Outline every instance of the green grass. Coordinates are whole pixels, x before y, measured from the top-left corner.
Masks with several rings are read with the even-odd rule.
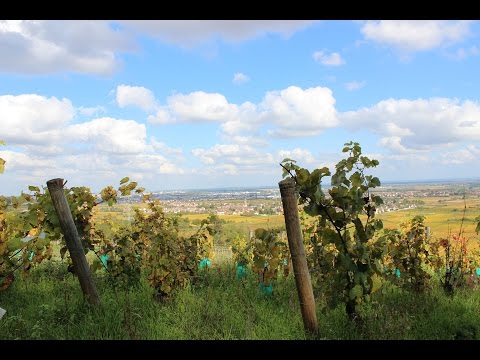
[[[168,302],[160,303],[153,300],[151,289],[143,282],[135,289],[128,291],[114,289],[104,275],[94,275],[103,305],[96,310],[84,303],[77,278],[66,272],[66,264],[50,262],[39,266],[26,278],[18,277],[9,289],[0,293],[0,306],[8,311],[0,322],[0,339],[223,339],[307,339],[303,327],[295,284],[292,277],[278,279],[274,284],[274,293],[271,297],[263,295],[258,286],[255,275],[250,272],[243,282],[236,279],[234,266],[228,263],[211,269],[200,277],[195,283],[180,291]],[[320,329],[318,339],[480,339],[480,291],[470,289],[459,291],[452,297],[447,297],[437,285],[428,294],[418,295],[403,291],[392,285],[388,285],[374,297],[371,303],[362,308],[364,322],[362,327],[349,322],[342,307],[327,309],[322,298],[317,299],[317,315]]]

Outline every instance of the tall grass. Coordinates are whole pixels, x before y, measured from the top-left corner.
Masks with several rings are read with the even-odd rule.
[[[274,282],[274,296],[266,296],[260,291],[254,274],[249,273],[246,279],[237,281],[234,265],[227,263],[203,273],[194,283],[176,293],[172,299],[164,303],[153,301],[153,292],[146,283],[141,282],[136,289],[122,290],[114,288],[105,275],[96,275],[95,280],[101,296],[102,305],[96,309],[84,303],[77,278],[66,271],[66,265],[59,262],[49,262],[39,266],[26,278],[17,278],[10,288],[0,294],[0,306],[8,311],[0,322],[0,339],[226,339],[309,339],[304,332],[294,280],[291,275],[288,279],[282,278]],[[355,325],[349,322],[342,306],[335,309],[326,308],[323,298],[317,299],[318,315],[320,330],[317,339],[480,339],[480,292],[476,290],[457,291],[454,296],[447,297],[437,285],[428,294],[418,295],[403,291],[392,285],[388,285],[374,297],[371,303],[363,307],[363,325]]]

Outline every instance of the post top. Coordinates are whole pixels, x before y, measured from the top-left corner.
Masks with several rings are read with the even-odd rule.
[[[64,180],[61,178],[56,178],[47,181],[47,187],[58,187],[63,188]]]
[[[278,184],[281,190],[282,189],[291,188],[295,188],[295,180],[292,178],[287,178],[285,179],[280,181]]]

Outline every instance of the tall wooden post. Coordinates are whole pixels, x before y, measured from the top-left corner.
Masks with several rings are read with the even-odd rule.
[[[303,243],[303,238],[301,230],[298,209],[297,197],[295,193],[295,181],[289,178],[279,182],[279,186],[282,200],[286,228],[289,247],[291,255],[295,280],[300,303],[302,316],[305,329],[312,333],[318,332],[318,326],[314,296]]]
[[[85,255],[66,197],[63,188],[64,183],[63,179],[58,178],[47,181],[47,186],[49,190],[51,198],[59,220],[72,261],[75,273],[79,280],[82,291],[87,301],[93,305],[100,305],[100,300]]]

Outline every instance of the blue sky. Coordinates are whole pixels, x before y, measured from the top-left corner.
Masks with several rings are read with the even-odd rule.
[[[342,145],[350,140],[359,141],[365,154],[381,162],[373,172],[383,181],[466,178],[479,177],[480,153],[480,23],[476,21],[332,21],[281,20],[147,21],[0,21],[0,139],[8,144],[0,148],[0,157],[8,161],[0,182],[3,195],[17,194],[31,185],[44,185],[48,179],[59,177],[67,179],[70,186],[89,186],[94,192],[128,175],[149,190],[276,185],[281,178],[280,161],[286,157],[296,159],[301,166],[311,169],[321,166],[333,167],[341,158]]]

